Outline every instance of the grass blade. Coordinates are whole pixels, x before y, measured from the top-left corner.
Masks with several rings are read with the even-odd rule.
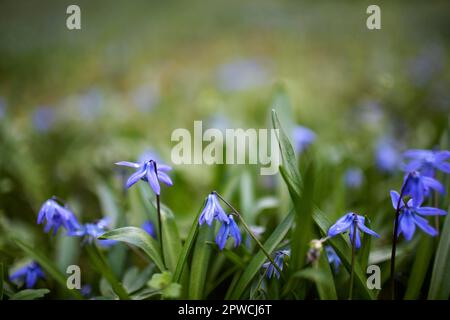
[[[67,289],[66,276],[58,270],[57,266],[38,249],[34,247],[32,247],[18,239],[14,239],[15,243],[27,254],[40,264],[40,266],[54,279],[64,288],[77,299],[83,299],[82,295],[76,290],[71,290]]]
[[[161,211],[161,220],[163,231],[162,235],[163,235],[162,243],[163,245],[164,260],[168,269],[173,273],[176,269],[178,258],[180,255],[182,248],[181,241],[178,230],[173,213],[169,210],[164,207]]]
[[[321,270],[324,281],[322,282],[320,281],[316,282],[317,291],[321,300],[336,300],[338,299],[335,286],[333,275],[330,264],[328,262],[327,256],[325,250],[319,257],[318,265],[320,270]]]
[[[440,238],[436,253],[436,257],[434,263],[431,280],[430,287],[428,295],[428,299],[438,300],[436,299],[448,300],[450,293],[450,223],[450,214],[447,214]]]
[[[50,292],[50,290],[46,289],[26,289],[18,292],[11,296],[10,300],[33,300],[44,297],[46,294]]]

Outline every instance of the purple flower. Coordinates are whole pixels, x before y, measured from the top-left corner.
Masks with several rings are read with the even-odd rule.
[[[350,188],[354,188],[352,189],[358,188],[362,185],[364,177],[363,174],[362,170],[359,168],[349,168],[345,173],[345,185]]]
[[[34,128],[38,131],[41,132],[45,132],[51,129],[55,122],[56,118],[54,109],[50,107],[39,107],[34,111],[32,120]]]
[[[361,247],[360,235],[359,233],[360,231],[379,238],[380,236],[375,232],[364,225],[366,219],[362,216],[351,212],[345,215],[336,221],[338,222],[331,226],[328,232],[328,236],[333,237],[348,230],[350,240],[353,244],[353,233],[356,226],[355,245],[357,249]]]
[[[60,227],[64,227],[69,232],[77,230],[80,226],[74,214],[68,209],[64,207],[59,204],[53,199],[48,199],[42,206],[38,214],[37,224],[41,224],[45,219],[46,223],[44,230],[45,232],[49,232],[53,227],[53,235],[55,235]]]
[[[142,224],[141,228],[146,231],[149,235],[155,239],[157,238],[154,224],[151,221],[147,220]]]
[[[381,138],[377,143],[375,149],[375,159],[377,167],[382,171],[387,172],[392,172],[399,168],[399,165],[401,160],[401,156],[397,149],[393,140],[388,138]]]
[[[419,206],[424,201],[425,197],[429,195],[430,189],[433,189],[441,193],[444,193],[444,188],[442,184],[434,178],[422,175],[417,171],[413,171],[405,176],[404,183],[404,195],[410,195],[412,198],[415,206]]]
[[[293,144],[295,152],[298,154],[302,153],[307,147],[314,142],[316,138],[316,134],[310,129],[303,126],[296,126],[293,130],[292,137],[293,135]]]
[[[339,270],[339,268],[341,264],[341,261],[339,257],[336,253],[334,249],[330,246],[326,246],[325,249],[328,258],[328,262],[333,265],[333,268],[336,274]]]
[[[92,286],[90,284],[86,284],[82,286],[80,290],[80,293],[83,297],[88,298],[91,296],[92,292]]]
[[[71,236],[84,237],[84,242],[91,243],[98,240],[98,244],[102,246],[109,246],[114,244],[118,241],[112,240],[101,240],[97,238],[105,233],[109,224],[109,218],[104,218],[92,223],[87,223],[81,226],[77,229],[69,232],[68,235]]]
[[[241,235],[240,230],[238,226],[231,215],[229,215],[228,218],[228,222],[226,221],[223,222],[216,236],[215,241],[217,245],[218,245],[220,250],[223,250],[226,244],[228,238],[230,237],[234,238],[234,247],[238,247],[240,245],[241,241]]]
[[[450,158],[450,151],[437,151],[427,150],[413,149],[405,152],[404,157],[411,160],[408,164],[405,165],[404,171],[408,172],[415,171],[419,171],[422,175],[430,177],[434,177],[435,173],[435,170],[440,170],[446,173],[450,173],[450,164],[448,161]]]
[[[421,217],[420,215],[427,216],[442,215],[446,215],[446,211],[437,208],[431,207],[422,207],[420,203],[414,203],[413,199],[409,200],[405,206],[404,199],[399,200],[400,195],[395,191],[391,191],[390,194],[393,206],[396,210],[398,204],[400,200],[400,208],[399,225],[398,229],[397,238],[402,232],[406,240],[411,240],[417,226],[421,229],[426,233],[432,236],[437,236],[437,231],[429,225],[427,220]]]
[[[27,289],[33,288],[37,282],[39,278],[44,279],[45,279],[45,276],[41,268],[38,263],[34,261],[22,267],[16,271],[10,276],[10,280],[12,281],[19,280],[24,281],[25,284]]]
[[[155,193],[156,195],[160,195],[160,186],[159,181],[161,181],[167,185],[171,186],[174,184],[170,178],[166,173],[166,172],[171,170],[171,167],[163,164],[158,164],[153,160],[149,160],[144,162],[138,163],[123,161],[115,163],[117,165],[130,167],[138,169],[135,173],[130,176],[126,183],[126,188],[129,188],[133,185],[140,180],[147,181]]]
[[[199,225],[203,225],[206,222],[210,227],[214,219],[216,219],[221,222],[229,223],[229,219],[226,214],[221,205],[215,193],[210,193],[207,198],[205,205],[199,218]]]
[[[290,256],[290,250],[282,250],[275,252],[275,254],[274,261],[280,270],[283,270],[284,260],[285,258]],[[271,279],[274,274],[278,280],[280,278],[280,274],[279,272],[270,261],[265,263],[264,263],[262,267],[266,269],[267,269],[266,274],[267,278]]]
[[[255,88],[263,85],[267,83],[269,76],[269,71],[263,61],[255,59],[238,59],[219,67],[217,74],[217,78],[218,84],[221,90],[229,92],[232,91],[243,91]]]

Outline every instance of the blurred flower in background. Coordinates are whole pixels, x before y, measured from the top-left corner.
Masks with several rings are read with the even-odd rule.
[[[142,229],[146,231],[149,235],[155,239],[156,239],[157,235],[156,234],[155,226],[154,225],[150,220],[146,220],[141,226]]]
[[[302,153],[305,150],[316,140],[316,136],[315,132],[308,128],[299,125],[299,126],[294,127],[292,135],[294,151],[298,154]]]
[[[358,188],[362,185],[364,178],[362,169],[356,167],[352,167],[354,168],[351,168],[346,171],[344,176],[345,184],[347,187],[353,189]]]
[[[44,230],[46,233],[53,229],[53,235],[55,235],[60,227],[64,228],[69,232],[71,232],[79,229],[80,227],[75,215],[69,209],[62,206],[53,199],[48,199],[42,206],[38,214],[37,224],[42,224],[45,220],[46,224]]]
[[[36,131],[41,132],[46,132],[50,130],[53,126],[56,121],[56,116],[54,108],[46,106],[39,106],[33,111],[32,120],[33,127],[34,127]]]
[[[7,105],[6,100],[5,98],[0,96],[0,120],[4,118],[5,117]]]
[[[327,255],[328,261],[329,263],[333,265],[333,270],[334,268],[335,273],[339,272],[340,264],[341,266],[341,261],[339,257],[336,253],[332,246],[325,246],[325,250]]]
[[[96,88],[92,88],[85,93],[79,96],[77,107],[81,117],[86,120],[90,120],[95,119],[101,114],[102,108],[104,104],[104,95],[100,90]]]
[[[231,62],[221,65],[217,71],[217,80],[219,88],[224,91],[242,91],[256,88],[268,84],[270,72],[267,67],[267,64],[260,60],[254,59],[238,59]]]
[[[420,87],[424,86],[429,83],[436,76],[442,71],[445,65],[445,61],[444,59],[445,55],[444,48],[437,43],[426,45],[419,54],[408,63],[408,73],[411,80],[413,84]]]
[[[147,83],[142,85],[141,85],[135,89],[131,92],[131,98],[133,103],[137,108],[138,111],[143,112],[149,112],[159,103],[160,99],[160,93],[159,86],[154,83]]]
[[[395,142],[391,137],[387,136],[382,136],[384,137],[379,138],[375,146],[375,160],[377,168],[382,171],[389,173],[391,173],[399,169],[402,157]]]
[[[38,263],[34,261],[22,267],[17,270],[10,276],[10,281],[19,283],[23,282],[27,289],[33,288],[36,284],[39,279],[45,279],[45,275],[42,270]]]

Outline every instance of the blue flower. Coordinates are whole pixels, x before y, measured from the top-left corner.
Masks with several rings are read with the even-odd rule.
[[[34,127],[37,131],[42,132],[46,132],[50,130],[53,126],[56,120],[56,117],[54,108],[50,107],[42,106],[44,107],[37,107],[34,111],[32,121]]]
[[[230,236],[235,239],[234,240],[234,246],[235,248],[239,246],[241,242],[241,235],[240,230],[238,226],[231,215],[229,215],[228,218],[228,222],[226,221],[223,222],[216,236],[215,241],[218,246],[219,246],[220,250],[223,250],[226,244],[227,240]]]
[[[331,226],[328,232],[328,236],[333,237],[348,230],[349,232],[349,236],[351,243],[353,240],[353,233],[356,226],[355,245],[357,249],[361,247],[360,235],[359,233],[360,231],[379,238],[380,236],[375,232],[364,225],[365,221],[364,217],[351,212],[338,219],[334,225]]]
[[[130,176],[126,183],[126,188],[129,188],[133,185],[140,180],[147,181],[150,185],[156,195],[160,195],[160,186],[159,181],[161,181],[167,185],[171,186],[174,184],[170,178],[166,173],[166,172],[171,170],[171,167],[163,164],[158,164],[153,160],[149,160],[144,162],[138,163],[123,161],[115,163],[117,165],[130,167],[138,169],[135,173]]]
[[[375,150],[375,159],[377,167],[382,171],[387,172],[392,172],[398,168],[401,160],[401,156],[397,148],[393,139],[386,137],[382,137],[384,138],[379,139],[376,145]]]
[[[363,174],[362,170],[359,168],[349,168],[345,173],[344,179],[345,181],[345,185],[348,187],[353,189],[358,188],[362,185],[364,177]]]
[[[78,229],[80,226],[74,214],[68,209],[64,207],[59,204],[53,199],[49,199],[44,203],[38,214],[37,224],[41,224],[45,219],[46,225],[44,229],[45,232],[49,232],[53,227],[53,235],[55,235],[61,226],[70,232]]]
[[[149,235],[155,239],[157,237],[154,224],[152,222],[148,220],[147,220],[142,224],[141,228],[146,231]]]
[[[80,290],[80,293],[83,297],[88,298],[91,296],[92,292],[92,286],[90,284],[86,284],[82,286]]]
[[[14,272],[10,277],[11,282],[12,281],[19,280],[24,281],[26,288],[33,288],[37,282],[39,278],[44,279],[45,279],[45,276],[43,272],[38,263],[33,261]]]
[[[298,154],[302,153],[307,147],[314,142],[316,138],[316,134],[310,129],[303,126],[296,126],[293,130],[293,144],[295,152]]]
[[[397,210],[397,206],[400,202],[400,211],[399,222],[397,238],[402,232],[406,240],[411,240],[415,232],[416,225],[426,233],[432,236],[437,236],[437,231],[429,225],[427,220],[419,215],[427,216],[442,215],[446,215],[446,211],[437,208],[431,207],[422,207],[420,203],[415,203],[411,198],[405,206],[403,199],[399,199],[399,194],[395,191],[391,191],[390,194],[392,202],[393,207]]]
[[[104,240],[96,239],[106,232],[107,228],[109,224],[109,218],[104,218],[93,223],[87,223],[79,227],[79,228],[68,233],[71,236],[84,237],[84,242],[91,243],[98,240],[98,244],[102,246],[109,246],[114,244],[118,241],[112,240]]]
[[[429,195],[430,189],[433,189],[441,193],[444,193],[444,188],[442,184],[434,178],[422,175],[417,171],[413,171],[405,176],[404,183],[404,196],[408,195],[412,197],[415,206],[419,206],[424,201],[425,197]]]
[[[284,260],[285,258],[290,256],[290,250],[282,250],[275,252],[275,254],[274,261],[280,270],[283,270]],[[266,274],[267,278],[271,279],[274,274],[278,280],[280,278],[280,274],[279,272],[270,261],[265,263],[264,263],[262,267],[266,269],[267,269]]]
[[[326,246],[325,249],[328,258],[328,262],[333,265],[333,268],[336,274],[339,270],[339,268],[341,264],[341,261],[339,257],[336,253],[334,249],[330,246]]]
[[[430,177],[434,177],[436,169],[446,173],[450,173],[450,164],[448,161],[450,158],[450,151],[437,151],[427,150],[413,149],[405,152],[404,157],[411,160],[407,165],[406,163],[404,170],[407,172],[415,171],[419,171],[422,175]]]
[[[221,205],[215,193],[212,193],[208,195],[205,205],[201,214],[199,218],[199,225],[203,225],[206,222],[210,227],[214,219],[216,219],[221,222],[229,223],[229,219],[226,214]]]

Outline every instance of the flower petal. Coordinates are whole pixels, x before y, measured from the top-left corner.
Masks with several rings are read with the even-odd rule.
[[[337,220],[335,224],[331,226],[329,230],[328,231],[328,236],[332,237],[335,236],[340,233],[344,232],[349,228],[353,221],[353,213],[349,213]]]
[[[145,172],[144,168],[141,168],[130,176],[126,183],[126,187],[127,189],[129,188],[145,176],[146,172]]]
[[[399,233],[402,232],[406,240],[411,240],[413,235],[414,235],[415,229],[415,222],[412,216],[409,212],[402,213],[399,219]]]
[[[147,164],[146,171],[147,179],[151,187],[155,193],[156,195],[160,195],[160,187],[159,182],[156,175],[155,171],[155,167],[153,162],[151,162],[148,166]]]
[[[417,207],[419,208],[415,208],[415,211],[420,214],[423,215],[429,216],[440,215],[446,215],[447,213],[446,211],[438,208],[430,207]]]
[[[414,218],[415,222],[419,228],[423,230],[426,233],[434,237],[435,236],[439,233],[434,229],[434,228],[429,225],[427,220],[417,215],[415,215]]]
[[[164,183],[169,186],[172,186],[173,184],[172,180],[171,179],[166,173],[159,171],[159,168],[158,171],[158,179]]]
[[[393,190],[391,190],[390,193],[392,204],[395,210],[396,209],[397,209],[399,198],[400,196],[398,192]],[[402,198],[402,200],[400,200],[400,208],[404,207],[405,205]]]
[[[441,193],[443,193],[445,192],[445,188],[444,187],[440,182],[433,178],[429,177],[422,177],[424,186],[428,189],[429,188],[431,188]]]
[[[223,250],[226,244],[227,239],[229,234],[229,226],[227,223],[223,223],[220,228],[216,236],[215,241],[217,245],[218,245],[220,250]]]
[[[436,168],[448,174],[450,174],[450,163],[446,162],[436,162],[435,165]]]
[[[119,161],[121,162],[117,162],[114,164],[121,166],[123,166],[135,168],[140,168],[141,165],[137,163],[125,161]]]

